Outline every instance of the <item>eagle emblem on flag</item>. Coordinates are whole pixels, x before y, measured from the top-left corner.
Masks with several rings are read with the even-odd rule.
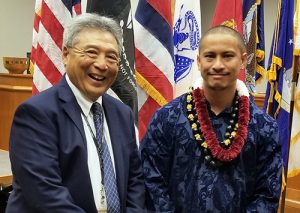
[[[200,38],[200,30],[196,19],[193,11],[189,10],[182,13],[184,5],[181,5],[180,15],[174,26],[174,30],[173,37],[175,51],[174,52],[175,65],[174,74],[174,79],[175,83],[177,83],[186,77],[190,72],[193,64],[195,60],[189,55],[193,52],[198,49]]]

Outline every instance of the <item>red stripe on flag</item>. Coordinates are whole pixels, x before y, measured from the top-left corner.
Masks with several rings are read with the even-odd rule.
[[[39,58],[40,59],[36,61],[37,66],[39,67],[41,71],[48,80],[52,85],[56,84],[61,78],[62,76],[61,74],[48,56],[40,45],[38,45],[36,54],[37,54]]]
[[[158,90],[167,101],[171,101],[173,98],[173,88],[166,76],[150,61],[137,49],[135,49],[136,64],[136,68],[145,79],[157,90]]]
[[[141,141],[145,134],[147,129],[147,127],[149,123],[151,118],[154,113],[160,106],[150,97],[149,97],[139,111],[138,115],[139,119],[139,141]]]
[[[39,26],[41,18],[38,14],[35,14],[34,22],[34,26],[33,26],[36,32],[40,31],[39,30]]]
[[[34,83],[32,85],[32,94],[36,94],[39,93],[39,92]]]
[[[39,70],[35,70],[36,74],[34,77],[33,94],[39,93],[38,89],[45,89],[50,86],[48,84],[54,85],[61,79],[62,75],[57,68],[51,58],[58,60],[60,60],[61,55],[53,55],[57,52],[51,52],[51,50],[48,50],[49,42],[53,43],[54,42],[59,49],[62,49],[62,40],[64,28],[57,17],[68,17],[73,14],[78,13],[76,15],[81,13],[81,5],[80,1],[76,1],[77,5],[74,5],[75,2],[71,0],[63,0],[68,5],[73,4],[72,11],[68,11],[67,8],[56,8],[60,4],[55,4],[50,9],[45,2],[45,0],[41,0],[41,2],[37,1],[36,4],[40,3],[36,7],[40,6],[39,15],[41,16],[36,18],[34,24],[34,28],[36,32],[34,42],[36,39],[38,43],[36,49],[32,45],[32,62],[38,66]],[[48,35],[43,35],[44,32],[40,32],[41,23],[49,35],[51,39],[47,37]],[[44,85],[44,78],[45,78],[50,82]],[[45,50],[43,50],[39,41],[43,43]],[[50,59],[49,55],[52,55]],[[39,86],[37,89],[37,84]],[[41,76],[41,79],[38,78]]]
[[[41,17],[37,14],[35,14],[34,23],[34,27],[33,25],[34,31],[37,33],[32,35],[36,37],[32,39],[38,40],[37,39],[37,34],[39,31],[39,26],[41,19]],[[35,50],[34,46],[32,46],[31,55],[31,59],[32,63],[35,63],[36,59],[36,48]]]
[[[36,62],[36,50],[37,52],[36,47],[35,49],[32,45],[31,54],[31,58],[30,58],[32,63],[35,64]]]
[[[56,17],[52,12],[45,2],[43,0],[42,7],[42,16],[41,21],[43,25],[56,44],[61,50],[62,47],[62,40],[64,28],[63,27],[60,23]]]
[[[169,24],[170,28],[173,28],[172,23],[171,5],[171,0],[164,0],[162,4],[161,1],[153,0],[148,0],[147,2],[164,18],[167,22]]]
[[[77,15],[80,14],[81,14],[81,4],[80,3],[75,5],[74,4],[74,9]]]

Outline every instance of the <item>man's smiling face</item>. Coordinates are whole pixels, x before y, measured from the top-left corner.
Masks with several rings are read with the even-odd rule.
[[[76,37],[73,47],[63,47],[63,61],[68,75],[71,81],[81,92],[87,98],[92,101],[96,101],[101,96],[108,90],[116,78],[118,71],[119,55],[117,42],[114,36],[110,32],[97,30],[98,29],[84,29]]]
[[[239,73],[246,63],[247,58],[247,54],[242,52],[238,41],[235,37],[230,34],[217,33],[207,35],[203,40],[202,43],[197,60],[198,60],[198,67],[201,72],[202,77],[204,81],[204,87],[214,90],[225,90],[236,87],[236,82]]]

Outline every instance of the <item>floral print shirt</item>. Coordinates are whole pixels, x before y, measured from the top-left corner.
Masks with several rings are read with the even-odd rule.
[[[264,212],[277,212],[281,187],[282,162],[277,123],[272,118],[261,110],[251,101],[250,106],[250,119],[247,138],[241,152],[236,159],[218,168],[212,167],[205,162],[203,153],[194,138],[190,124],[187,118],[186,105],[186,93],[159,109],[153,116],[140,146],[140,151],[143,167],[147,192],[147,205],[150,212],[158,212],[165,213],[170,212],[186,213],[211,212],[215,213]],[[210,110],[210,117],[215,131],[219,140],[224,140],[224,135],[230,119],[231,109],[227,108],[217,116]]]

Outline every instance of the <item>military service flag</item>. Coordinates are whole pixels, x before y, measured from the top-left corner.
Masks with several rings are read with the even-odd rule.
[[[173,38],[174,46],[174,87],[174,98],[188,91],[188,88],[194,85],[196,79],[202,78],[198,69],[197,62],[198,49],[201,33],[201,28],[200,1],[196,1],[176,0],[174,16]]]
[[[243,5],[243,29],[245,42],[247,46],[248,61],[246,68],[246,81],[247,85],[251,92],[255,92],[256,80],[260,79],[265,74],[264,65],[265,54],[264,51],[264,26],[263,21],[264,23],[263,4],[263,0],[244,0]]]
[[[290,113],[291,91],[291,82],[293,58],[293,24],[294,4],[294,0],[279,0],[278,3],[279,7],[273,38],[272,46],[270,52],[269,64],[267,74],[267,79],[268,81],[264,105],[264,109],[272,116],[276,119],[279,127],[280,135],[280,140],[282,147],[282,153],[285,169],[287,165],[290,131]]]
[[[294,72],[298,72],[293,74],[294,77],[295,75],[295,81],[297,84],[294,94],[294,103],[292,121],[291,132],[291,136],[289,152],[288,173],[288,177],[293,177],[300,174],[300,80],[299,76],[300,68],[299,64],[300,52],[300,0],[297,0],[296,5],[296,10],[294,24],[295,35],[294,54],[294,58],[297,59],[298,63],[297,64],[298,66],[294,68]]]
[[[236,30],[243,36],[242,15],[242,4],[241,0],[218,0],[217,3],[214,15],[212,22],[212,26],[223,25],[230,27]],[[239,79],[245,82],[245,70],[241,70],[239,74]]]

